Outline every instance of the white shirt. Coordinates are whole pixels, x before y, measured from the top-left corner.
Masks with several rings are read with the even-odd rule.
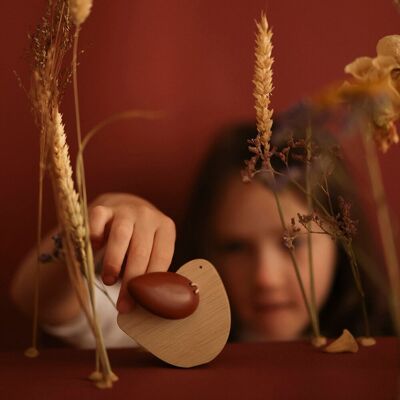
[[[95,306],[99,324],[103,334],[104,343],[107,348],[130,347],[138,347],[137,343],[121,330],[117,324],[117,318],[118,312],[114,306],[103,292],[99,288],[95,287]],[[44,331],[78,348],[89,349],[95,348],[95,339],[83,311],[81,311],[77,317],[67,323],[62,325],[52,326],[46,325],[42,327]],[[120,284],[119,282],[114,285],[106,288],[108,294],[115,304],[120,290]],[[102,285],[98,279],[97,284]]]

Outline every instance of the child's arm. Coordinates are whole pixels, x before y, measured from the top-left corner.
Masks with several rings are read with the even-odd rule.
[[[152,205],[139,197],[127,194],[111,193],[102,195],[94,201],[90,207],[89,214],[90,234],[94,250],[104,247],[104,253],[102,277],[103,281],[106,285],[112,285],[121,277],[121,288],[116,308],[121,312],[127,312],[132,308],[133,303],[126,290],[126,284],[131,278],[147,272],[166,271],[171,263],[174,249],[175,237],[175,226],[172,220],[160,212]],[[80,308],[73,289],[70,283],[66,266],[60,261],[46,263],[41,266],[39,316],[41,323],[51,325],[60,325],[74,319],[79,314]],[[11,287],[11,295],[18,307],[27,314],[32,314],[36,274],[36,249],[32,249],[20,265],[14,277]],[[41,249],[41,253],[52,253],[55,244],[51,238],[54,233],[43,240]]]

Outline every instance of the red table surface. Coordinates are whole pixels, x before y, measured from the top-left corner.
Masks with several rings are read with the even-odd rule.
[[[361,348],[357,354],[326,354],[303,342],[260,343],[248,344],[229,344],[217,358],[209,364],[190,369],[175,368],[165,364],[148,353],[135,349],[119,349],[109,351],[112,367],[120,379],[112,389],[101,390],[96,388],[86,378],[94,367],[94,353],[90,351],[70,349],[45,349],[37,359],[29,359],[16,352],[0,352],[0,400],[19,399],[132,399],[138,400],[155,399],[269,399],[352,399],[375,400],[400,399],[399,392],[400,357],[399,342],[396,338],[378,338],[377,346],[369,348]]]

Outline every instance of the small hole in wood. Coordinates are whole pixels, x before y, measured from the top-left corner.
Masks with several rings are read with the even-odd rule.
[[[203,268],[201,264],[199,267],[201,270]]]

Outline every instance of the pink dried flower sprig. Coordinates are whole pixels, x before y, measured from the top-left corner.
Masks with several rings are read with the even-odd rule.
[[[276,164],[273,160],[279,159],[284,167],[287,169],[286,173],[292,175],[290,171],[294,166],[298,169],[300,163],[306,164],[307,161],[313,162],[316,168],[324,167],[327,177],[330,173],[327,171],[332,171],[334,160],[341,157],[340,148],[337,144],[331,145],[324,147],[315,141],[310,141],[309,145],[309,160],[307,157],[307,141],[303,138],[295,138],[290,134],[287,141],[278,147],[270,144],[268,152],[265,152],[261,143],[259,136],[253,139],[248,140],[248,149],[253,155],[250,159],[245,161],[246,168],[242,172],[243,180],[248,181],[261,172],[270,172],[282,176],[281,167],[276,168]]]
[[[253,154],[253,155],[249,160],[245,160],[245,167],[242,171],[242,178],[244,182],[249,182],[260,170],[269,171],[271,170],[270,159],[274,155],[276,151],[275,147],[269,148],[267,152],[264,146],[263,147],[259,134],[256,138],[248,140],[249,147],[248,145],[249,152]]]
[[[295,241],[301,231],[301,229],[296,223],[295,218],[291,218],[291,223],[289,228],[284,231],[282,239],[284,244],[287,248],[291,250],[295,250]]]
[[[352,206],[350,202],[346,201],[342,196],[339,196],[338,199],[339,212],[336,216],[337,225],[339,229],[342,234],[346,239],[351,240],[357,234],[358,220],[354,220],[351,215],[351,210]]]
[[[298,223],[301,225],[312,233],[324,233],[329,235],[333,240],[344,240],[348,243],[351,243],[357,232],[358,221],[353,219],[351,213],[351,203],[345,200],[342,196],[338,196],[338,202],[339,212],[334,216],[330,216],[325,218],[321,218],[318,213],[314,212],[308,215],[298,213]],[[314,222],[321,230],[320,232],[313,231],[310,227],[310,222]]]

